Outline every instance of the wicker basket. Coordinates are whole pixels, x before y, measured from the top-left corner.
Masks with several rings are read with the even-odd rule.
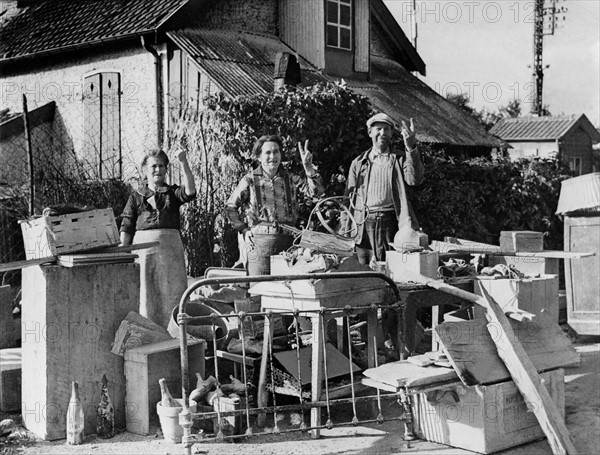
[[[23,236],[26,259],[35,259],[88,250],[100,247],[117,245],[119,241],[119,236],[112,208],[109,208],[55,216],[43,216],[23,221],[19,221]]]

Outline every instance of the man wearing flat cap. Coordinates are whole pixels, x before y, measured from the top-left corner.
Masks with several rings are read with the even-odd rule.
[[[396,126],[392,118],[384,113],[378,113],[367,120],[368,133],[372,141],[372,147],[353,160],[348,176],[345,194],[351,198],[350,210],[357,224],[356,229],[352,232],[347,219],[345,228],[348,235],[355,236],[358,259],[362,264],[369,264],[373,261],[385,261],[385,251],[390,249],[390,243],[394,243],[394,237],[400,228],[414,232],[419,230],[418,224],[408,200],[405,185],[420,185],[423,180],[424,168],[416,144],[414,124],[412,118],[408,127],[403,120],[401,131],[405,147],[404,153],[397,153],[391,149],[392,134]]]

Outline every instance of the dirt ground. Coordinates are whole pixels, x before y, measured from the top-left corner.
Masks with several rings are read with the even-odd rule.
[[[394,454],[405,453],[440,454],[469,454],[473,452],[421,440],[407,441],[403,439],[403,423],[398,421],[388,421],[381,424],[367,424],[323,430],[320,439],[312,439],[310,435],[298,432],[275,435],[255,436],[249,439],[234,443],[203,442],[193,446],[192,453],[199,454],[225,455],[258,454],[262,455],[279,454],[301,455],[328,454]],[[574,346],[581,356],[581,365],[565,369],[565,400],[566,425],[579,454],[597,454],[600,448],[600,337],[575,337]],[[69,446],[63,441],[48,442],[35,440],[22,430],[23,438],[15,434],[9,439],[3,438],[0,448],[0,455],[24,454],[28,455],[39,454],[127,454],[160,455],[185,453],[180,445],[165,442],[158,428],[156,434],[149,436],[140,436],[124,432],[108,440],[102,440],[93,435],[87,437],[84,444],[79,446]],[[546,439],[534,442],[498,453],[514,455],[539,455],[552,453]],[[352,416],[351,412],[346,415],[331,415],[339,421],[349,421]],[[285,415],[283,419],[294,419],[292,415]]]

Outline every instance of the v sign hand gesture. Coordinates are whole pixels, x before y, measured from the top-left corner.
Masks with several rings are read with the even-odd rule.
[[[317,172],[313,164],[313,155],[308,148],[309,139],[305,141],[304,147],[301,142],[298,142],[298,149],[301,157],[301,161],[307,176],[312,178]]]
[[[411,151],[416,147],[416,143],[415,130],[414,123],[412,118],[410,118],[410,128],[403,119],[402,124],[401,132],[404,142],[407,151]]]

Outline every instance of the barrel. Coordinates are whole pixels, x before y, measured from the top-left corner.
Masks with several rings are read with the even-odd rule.
[[[245,246],[248,248],[247,255],[247,265],[248,275],[270,275],[270,256],[274,255],[286,250],[292,246],[293,242],[293,236],[284,234],[259,234],[257,233],[253,235],[253,243]]]

